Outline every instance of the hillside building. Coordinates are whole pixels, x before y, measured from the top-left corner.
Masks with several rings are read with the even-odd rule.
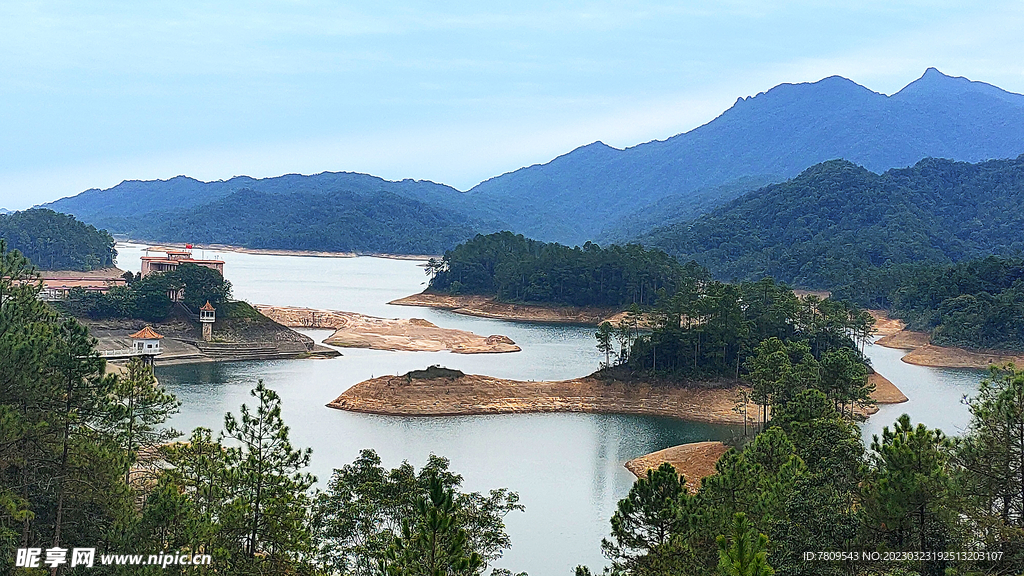
[[[196,259],[192,257],[191,246],[184,249],[156,248],[146,248],[146,255],[141,257],[141,275],[144,277],[153,272],[166,272],[175,270],[181,264],[188,263],[213,269],[224,275],[224,261],[217,259]],[[149,256],[150,252],[164,253],[164,256]]]
[[[67,271],[41,271],[43,289],[40,294],[40,299],[48,301],[66,300],[70,295],[73,289],[80,288],[88,292],[98,292],[105,293],[113,287],[126,285],[126,279],[120,275],[124,273],[124,271],[114,268],[89,272]]]

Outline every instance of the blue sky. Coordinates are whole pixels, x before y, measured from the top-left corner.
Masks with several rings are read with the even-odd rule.
[[[989,82],[1015,92],[1024,92],[1024,9],[1023,2],[751,2],[408,2],[151,2],[23,2],[4,0],[0,10],[0,207],[19,209],[95,187],[107,188],[125,179],[161,179],[185,174],[209,181],[244,174],[261,177],[293,172],[358,171],[393,179],[430,179],[466,189],[486,178],[553,157],[596,139],[621,148],[683,132],[711,120],[740,97],[756,94],[782,82],[805,82],[838,73],[881,93],[891,94],[934,65],[947,74]]]

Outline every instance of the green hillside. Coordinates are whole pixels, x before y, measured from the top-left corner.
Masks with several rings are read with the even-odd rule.
[[[9,249],[17,249],[39,268],[46,270],[78,270],[85,271],[113,266],[116,255],[113,238],[105,231],[79,221],[72,216],[45,209],[33,209],[0,215],[0,238],[5,240]]]
[[[349,192],[276,194],[242,189],[208,205],[188,209],[169,217],[151,213],[141,219],[137,226],[137,235],[148,240],[227,244],[256,248],[371,253],[438,254],[473,235],[475,231],[464,219],[418,201],[387,192],[364,194]]]
[[[693,259],[708,267],[716,277],[727,279],[757,279],[768,276],[805,288],[833,288],[857,283],[867,269],[917,263],[951,263],[967,258],[1020,253],[1024,248],[1024,215],[1019,208],[1024,200],[1024,155],[1012,160],[997,160],[975,164],[928,158],[909,168],[890,170],[880,175],[841,159],[814,165],[792,180],[753,191],[695,220],[656,229],[640,239],[646,245],[660,248],[684,260]]]

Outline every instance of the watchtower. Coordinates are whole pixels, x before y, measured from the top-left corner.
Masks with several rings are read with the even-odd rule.
[[[205,305],[200,308],[200,321],[202,324],[203,340],[209,342],[212,338],[212,326],[215,321],[215,309],[208,300]]]

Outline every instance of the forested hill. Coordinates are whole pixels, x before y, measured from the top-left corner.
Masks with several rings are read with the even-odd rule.
[[[790,181],[765,187],[742,197],[694,221],[658,229],[642,238],[643,244],[660,248],[682,259],[696,259],[718,277],[728,279],[757,279],[768,276],[803,287],[830,288],[851,284],[867,268],[922,262],[943,263],[992,254],[1012,255],[1024,250],[1024,213],[1019,209],[1024,199],[1024,154],[1014,160],[997,160],[975,164],[928,158],[909,168],[891,170],[879,175],[845,160],[830,161],[812,167]]]
[[[141,238],[157,241],[184,241],[202,243],[219,243],[257,248],[374,253],[420,254],[440,254],[473,235],[476,231],[461,218],[414,200],[386,192],[369,195],[345,192],[327,194],[309,193],[276,194],[242,189],[210,204],[181,211],[167,217],[152,213],[140,219],[137,230]]]
[[[808,167],[830,159],[844,158],[877,172],[911,165],[925,157],[939,157],[971,162],[1014,157],[1024,153],[1024,97],[987,84],[947,76],[931,68],[922,77],[892,96],[877,93],[837,75],[810,84],[783,84],[752,97],[742,98],[712,122],[683,134],[618,151],[599,142],[586,146],[544,164],[527,167],[483,182],[468,192],[482,211],[505,216],[510,229],[536,239],[572,244],[599,238],[602,231],[626,215],[668,196],[676,197],[671,215],[692,218],[758,186],[718,188],[745,178],[778,183],[796,175]]]
[[[693,264],[685,266],[660,250],[648,250],[638,245],[600,247],[591,243],[572,248],[560,244],[540,242],[507,232],[479,235],[447,252],[440,261],[431,261],[428,272],[432,273],[429,289],[436,292],[494,296],[500,300],[517,302],[554,303],[583,306],[617,307],[634,303],[648,305],[655,303],[661,295],[671,296],[685,283],[707,278],[707,271]]]
[[[90,189],[75,196],[61,199],[45,206],[72,214],[87,222],[106,227],[114,232],[145,236],[152,233],[151,223],[175,216],[180,213],[212,203],[244,190],[276,195],[266,197],[280,199],[285,210],[289,194],[319,194],[327,210],[344,208],[345,204],[356,194],[371,199],[380,194],[386,193],[421,202],[440,209],[457,208],[465,195],[454,188],[427,181],[404,180],[396,182],[365,174],[345,172],[338,173],[326,172],[309,176],[294,174],[262,179],[240,176],[224,181],[205,182],[183,176],[164,180],[142,181],[126,181],[107,190]],[[330,206],[335,199],[339,202],[337,207]]]
[[[93,226],[82,223],[71,216],[44,209],[34,209],[0,215],[0,238],[6,241],[8,249],[18,249],[35,265],[43,270],[80,270],[84,271],[113,266],[116,255],[113,238],[104,230],[98,230]]]

